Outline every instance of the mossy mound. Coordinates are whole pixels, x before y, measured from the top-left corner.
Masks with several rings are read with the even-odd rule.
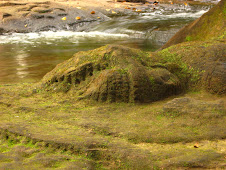
[[[225,0],[221,0],[216,6],[211,9],[206,13],[196,20],[188,25],[184,27],[171,38],[162,48],[166,48],[172,45],[187,41],[195,41],[197,40],[202,41],[214,39],[221,39],[225,38],[226,30],[225,24],[226,6],[226,2]]]
[[[46,74],[41,82],[41,88],[52,91],[62,91],[66,92],[70,90],[81,98],[91,98],[101,102],[105,101],[116,102],[120,101],[125,102],[147,102],[159,100],[168,96],[180,93],[182,91],[180,79],[165,68],[160,66],[152,66],[151,59],[148,54],[138,50],[115,45],[108,45],[91,51],[77,53],[70,59],[58,65],[50,72]]]
[[[192,74],[187,82],[192,84],[196,86],[196,88],[204,88],[208,91],[212,93],[219,94],[225,94],[226,92],[225,83],[226,85],[226,73],[225,69],[226,57],[226,46],[225,42],[221,40],[222,41],[209,41],[201,42],[203,41],[186,42],[175,45],[153,54],[152,58],[155,58],[155,62],[165,64],[170,62],[177,63],[183,67],[186,72]],[[174,67],[170,67],[171,72],[179,77],[183,75],[183,71],[179,71]],[[156,57],[154,54],[157,54]]]

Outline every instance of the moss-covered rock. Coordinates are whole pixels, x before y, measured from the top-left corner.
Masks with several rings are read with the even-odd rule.
[[[225,24],[226,6],[226,2],[225,0],[221,0],[218,4],[202,16],[193,22],[184,27],[171,38],[162,48],[166,48],[172,45],[187,41],[194,41],[198,40],[201,41],[215,39],[221,39],[225,38],[226,30]]]
[[[182,90],[180,80],[173,74],[164,67],[153,66],[151,62],[151,58],[145,53],[139,50],[124,47],[115,45],[109,45],[87,52],[80,52],[76,54],[70,59],[60,64],[52,71],[45,75],[41,83],[44,89],[52,91],[62,91],[66,92],[70,90],[74,93],[82,98],[91,98],[100,101],[106,101],[115,102],[119,101],[128,102],[146,102],[155,101],[171,95],[180,93]]]
[[[185,82],[188,86],[195,85],[198,89],[203,87],[208,91],[212,93],[219,94],[225,94],[226,74],[225,68],[226,58],[226,46],[225,42],[221,40],[222,41],[198,41],[181,43],[170,47],[156,53],[152,54],[155,59],[155,63],[162,63],[166,65],[170,71],[176,75],[183,80],[185,80],[184,84]],[[182,70],[178,69],[175,65],[176,63],[181,66]],[[170,62],[174,63],[170,65],[166,63]],[[187,75],[187,78],[183,77]]]

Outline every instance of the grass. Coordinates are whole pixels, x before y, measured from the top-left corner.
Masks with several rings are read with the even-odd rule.
[[[220,168],[225,151],[221,151],[225,146],[225,137],[224,133],[225,113],[219,113],[219,111],[214,109],[210,112],[197,113],[193,112],[189,114],[170,112],[164,112],[163,107],[165,103],[173,99],[174,97],[169,98],[162,101],[146,104],[124,103],[99,103],[89,100],[76,101],[72,93],[51,93],[43,92],[32,94],[32,90],[29,90],[31,84],[22,84],[24,85],[1,86],[1,102],[6,103],[11,105],[0,104],[0,120],[1,138],[0,153],[9,157],[1,159],[0,167],[10,166],[6,161],[12,160],[10,164],[14,170],[17,163],[11,158],[18,148],[21,153],[18,159],[22,156],[21,162],[21,166],[28,167],[47,168],[62,168],[71,166],[79,168],[83,168],[87,162],[88,168],[99,169],[109,168],[116,169],[145,169],[191,167],[199,166],[204,168],[209,167],[216,167],[215,162],[218,162]],[[198,92],[191,92],[182,97],[189,97],[205,100],[217,100],[221,98],[200,91]],[[202,144],[201,148],[196,149],[192,146],[197,142]],[[44,157],[38,158],[36,157],[44,152]],[[219,148],[215,148],[214,145],[220,143]]]

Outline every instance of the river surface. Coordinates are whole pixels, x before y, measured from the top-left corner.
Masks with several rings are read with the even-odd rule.
[[[0,38],[0,84],[24,82],[37,82],[49,71],[53,69],[57,64],[71,57],[75,52],[90,50],[108,44],[119,44],[148,51],[154,51],[159,48],[182,27],[186,24],[189,23],[208,11],[209,7],[189,7],[179,6],[176,8],[164,7],[135,15],[119,16],[112,16],[110,20],[91,28],[87,28],[86,32],[59,31],[55,32],[52,31],[35,33],[17,33],[1,35]]]

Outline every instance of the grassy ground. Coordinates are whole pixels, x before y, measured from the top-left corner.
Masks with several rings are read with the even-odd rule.
[[[225,131],[225,112],[221,112],[214,110],[210,112],[183,114],[172,113],[163,111],[163,105],[175,97],[190,97],[206,101],[225,100],[225,98],[215,96],[202,92],[192,92],[179,96],[175,96],[162,101],[148,104],[120,103],[98,103],[88,100],[76,101],[72,93],[63,94],[42,92],[33,94],[30,84],[17,84],[13,85],[0,85],[0,92],[0,169],[8,168],[15,169],[19,166],[22,169],[46,169],[51,168],[68,169],[72,168],[81,169],[157,169],[161,168],[170,169],[180,168],[184,169],[189,168],[224,168],[226,150]]]

